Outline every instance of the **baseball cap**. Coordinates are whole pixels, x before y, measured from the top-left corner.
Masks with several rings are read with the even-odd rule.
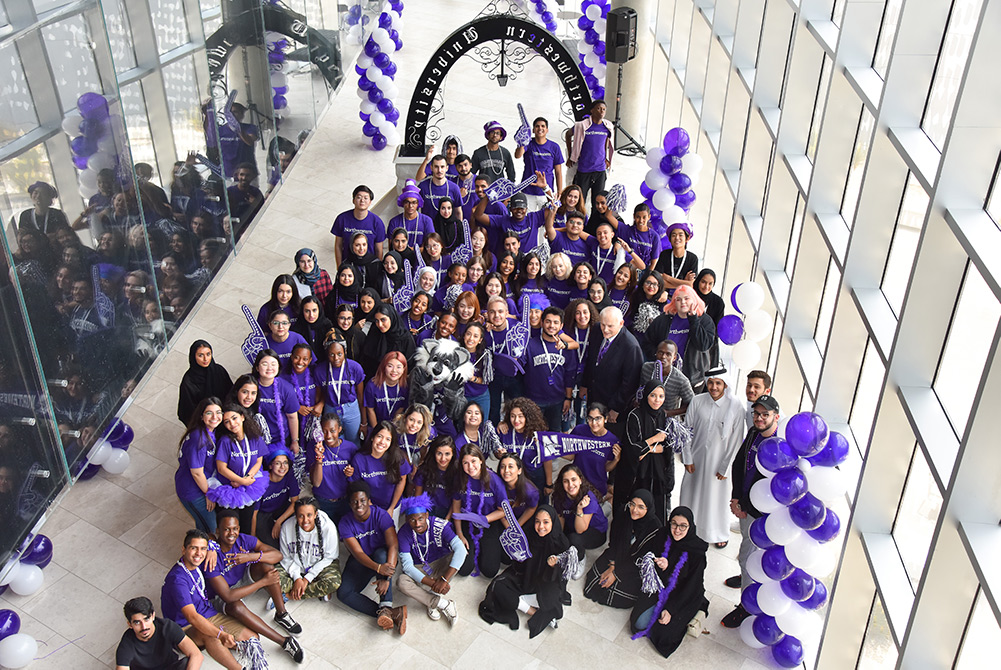
[[[778,401],[773,396],[765,394],[758,397],[756,401],[751,405],[753,406],[760,405],[770,411],[778,413],[780,410]]]
[[[528,205],[528,201],[526,195],[522,193],[516,193],[511,197],[510,201],[510,205],[511,209],[517,208],[519,207],[527,209]]]

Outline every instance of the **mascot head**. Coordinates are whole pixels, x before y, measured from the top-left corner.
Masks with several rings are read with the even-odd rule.
[[[414,356],[415,367],[419,367],[425,370],[435,386],[458,377],[464,383],[473,377],[474,368],[470,360],[470,353],[454,341],[429,339],[424,341]]]

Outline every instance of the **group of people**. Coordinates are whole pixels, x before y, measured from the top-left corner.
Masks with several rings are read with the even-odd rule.
[[[476,611],[486,621],[518,628],[524,612],[531,637],[556,626],[571,602],[567,581],[584,578],[584,596],[607,607],[631,609],[630,627],[668,657],[688,634],[699,636],[709,610],[703,580],[709,546],[726,547],[733,517],[741,521],[741,565],[752,547],[746,533],[757,512],[749,502],[757,444],[777,427],[779,411],[767,372],[749,373],[745,402],[736,398],[720,358],[715,326],[724,313],[713,274],[686,247],[693,233],[687,222],[656,231],[647,208],[638,205],[629,224],[609,207],[597,167],[608,168],[610,136],[599,100],[590,119],[574,128],[570,150],[578,182],[562,188],[562,152],[546,138],[548,122],[536,118],[529,146],[517,148],[538,193],[515,193],[506,204],[488,200],[486,186],[511,170],[500,123],[485,124],[486,146],[466,157],[456,137],[447,138],[444,155],[429,153],[428,177],[404,187],[398,201],[403,212],[386,223],[368,209],[374,194],[364,185],[353,190],[353,208],[337,216],[333,224],[335,273],[327,273],[312,248],[298,250],[290,273],[277,276],[254,324],[265,340],[249,371],[233,380],[204,340],[194,342],[179,394],[178,418],[187,426],[178,446],[177,495],[195,523],[183,540],[182,556],[164,580],[159,619],[145,602],[126,605],[128,648],[154,628],[177,639],[177,626],[226,668],[252,664],[263,635],[301,662],[300,627],[285,608],[285,600],[335,598],[385,629],[405,633],[408,613],[393,585],[433,619],[455,623],[461,605],[448,595],[455,577],[484,576],[484,595]],[[268,592],[274,627],[240,601],[261,588]],[[430,401],[415,402],[419,372],[445,381]],[[438,356],[433,373],[424,370],[431,352]],[[413,296],[402,305],[398,293],[411,287]],[[737,608],[724,625],[747,616]],[[679,492],[674,471],[684,466]]]

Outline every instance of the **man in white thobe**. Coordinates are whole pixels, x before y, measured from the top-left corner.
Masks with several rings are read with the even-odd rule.
[[[726,368],[718,367],[707,372],[706,393],[697,395],[691,400],[684,421],[694,432],[690,446],[682,451],[682,461],[686,468],[680,492],[681,505],[689,507],[693,511],[699,537],[722,548],[729,539],[731,516],[729,506],[732,485],[727,481],[732,461],[744,437],[744,403],[727,391]]]

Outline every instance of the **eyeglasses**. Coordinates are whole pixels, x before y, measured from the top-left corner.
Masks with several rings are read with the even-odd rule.
[[[287,327],[291,324],[290,323],[289,321],[270,321],[271,325],[279,327]]]
[[[659,288],[659,283],[656,281],[647,281],[643,283],[645,287],[655,288]]]
[[[589,423],[595,423],[599,421],[604,419],[604,416],[598,415],[600,416],[590,416],[586,417],[586,421]]]
[[[645,511],[648,509],[645,505],[636,503],[632,501],[626,502],[626,507],[630,509],[635,509],[639,511]]]
[[[670,528],[678,530],[687,531],[691,527],[687,524],[677,524],[672,520],[670,523]]]
[[[757,411],[753,411],[753,416],[756,418],[766,418],[772,415],[772,412],[770,411],[761,412]]]

